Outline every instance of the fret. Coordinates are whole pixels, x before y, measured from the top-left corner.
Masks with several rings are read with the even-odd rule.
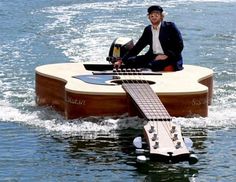
[[[131,97],[135,102],[139,108],[142,112],[143,116],[147,119],[154,120],[152,119],[163,120],[171,120],[171,118],[169,114],[157,95],[155,94],[148,83],[123,83],[122,86],[124,89]]]

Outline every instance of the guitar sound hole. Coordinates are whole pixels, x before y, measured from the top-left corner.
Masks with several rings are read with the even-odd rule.
[[[141,83],[139,84],[145,83],[149,83],[147,84],[151,85],[156,83],[154,81],[146,80],[139,80],[127,79],[125,80],[112,80],[111,83],[114,83],[120,85],[124,83],[132,83],[130,84],[135,83]]]

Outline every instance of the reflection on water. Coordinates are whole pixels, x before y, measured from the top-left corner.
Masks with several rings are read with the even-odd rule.
[[[176,164],[168,164],[150,161],[143,163],[136,163],[136,156],[134,152],[134,148],[132,145],[132,140],[137,136],[142,134],[142,130],[128,129],[127,130],[117,131],[112,132],[109,134],[97,134],[95,139],[87,139],[91,137],[91,133],[84,133],[80,136],[69,137],[54,136],[53,139],[58,142],[66,143],[66,154],[68,158],[73,160],[84,165],[94,165],[99,168],[102,166],[103,169],[110,168],[122,172],[121,166],[125,166],[125,170],[135,171],[144,176],[145,181],[174,181],[172,180],[181,181],[194,181],[198,174],[198,170],[197,167],[189,165],[188,162],[184,162]],[[197,144],[193,147],[201,150],[204,138],[204,131],[198,131],[194,134],[190,131],[193,135],[191,136],[201,138],[201,142]]]

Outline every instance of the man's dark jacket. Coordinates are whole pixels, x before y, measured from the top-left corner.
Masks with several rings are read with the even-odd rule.
[[[175,70],[180,70],[184,68],[182,66],[183,62],[181,53],[182,51],[184,46],[183,44],[183,40],[180,32],[177,28],[173,22],[169,22],[163,21],[162,20],[160,29],[159,38],[160,42],[165,55],[167,55],[169,60],[174,67]],[[154,58],[152,46],[152,34],[151,25],[150,25],[146,27],[145,28],[143,34],[135,45],[129,52],[129,53],[122,58],[123,62],[126,63],[128,58],[133,56],[137,56],[147,45],[149,45],[149,49],[145,56],[147,56],[148,61],[150,61]]]

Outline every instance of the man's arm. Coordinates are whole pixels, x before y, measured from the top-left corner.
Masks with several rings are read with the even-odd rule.
[[[168,57],[176,59],[174,58],[176,58],[180,55],[184,47],[182,36],[180,32],[174,23],[171,23],[169,27],[170,31],[171,41],[170,45],[168,45],[167,53]]]
[[[143,33],[137,42],[134,46],[122,59],[122,60],[125,64],[127,60],[129,57],[137,56],[148,44],[148,37],[151,32],[150,32],[148,27],[150,26],[148,26],[144,29]]]

